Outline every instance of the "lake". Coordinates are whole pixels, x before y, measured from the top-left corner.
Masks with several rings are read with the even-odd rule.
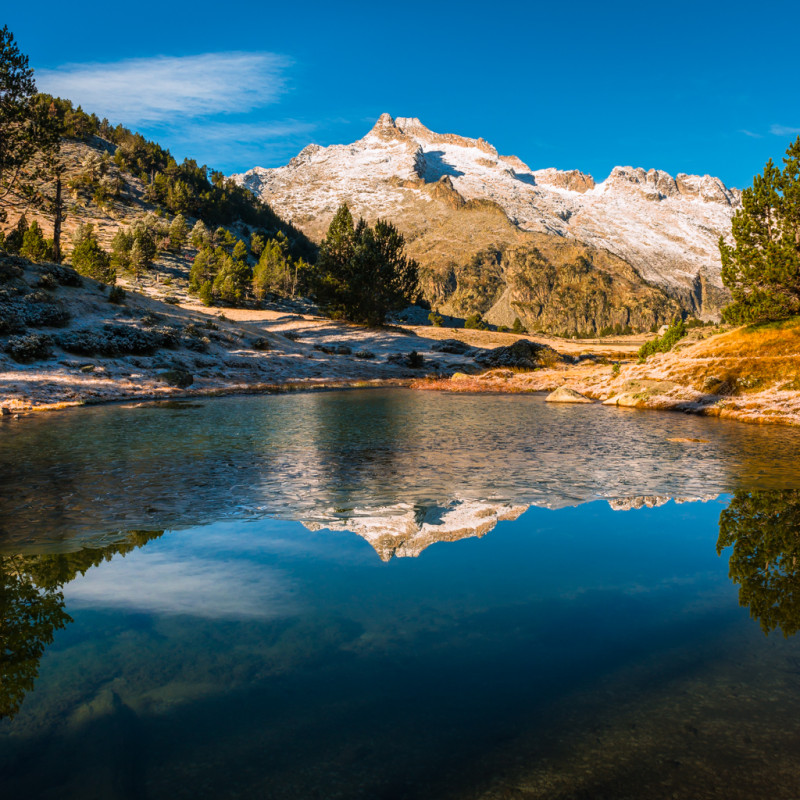
[[[392,389],[227,398],[157,405],[92,407],[0,423],[0,643],[0,789],[3,798],[537,798],[797,798],[800,792],[800,590],[800,431],[658,412],[545,404],[541,396],[473,396]]]

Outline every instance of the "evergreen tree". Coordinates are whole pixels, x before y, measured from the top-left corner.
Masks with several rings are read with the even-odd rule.
[[[23,245],[24,236],[28,229],[28,223],[24,213],[19,219],[16,226],[10,232],[6,234],[4,244],[5,249],[8,253],[15,254],[19,253]]]
[[[151,269],[157,254],[156,242],[153,234],[144,221],[136,224],[131,228],[132,244],[130,254],[130,266],[138,282],[142,273]]]
[[[202,220],[198,220],[195,224],[190,235],[190,239],[192,246],[198,250],[210,243],[210,233]]]
[[[111,259],[108,253],[102,249],[94,232],[93,224],[87,223],[80,226],[74,237],[74,246],[71,256],[72,265],[78,272],[89,277],[107,284],[114,284],[116,280],[116,272],[111,263]]]
[[[230,254],[224,253],[218,263],[218,270],[213,283],[213,295],[230,304],[237,304],[245,299],[247,291],[251,278],[251,271],[246,262],[235,259]]]
[[[318,300],[335,314],[341,314],[350,304],[350,291],[351,267],[355,249],[355,232],[353,218],[346,203],[342,203],[333,218],[321,247],[315,270],[315,291]]]
[[[265,237],[264,237],[258,233],[253,233],[250,240],[250,250],[253,256],[257,259],[260,257],[266,243]]]
[[[143,248],[140,238],[134,238],[130,252],[130,267],[137,282],[141,279],[141,274],[149,268],[151,262],[147,257]]]
[[[383,325],[387,312],[414,300],[418,290],[418,268],[416,262],[404,255],[404,238],[391,223],[379,219],[372,228],[361,219],[355,226],[346,203],[341,205],[334,218],[322,246],[317,266],[317,296],[333,315],[370,325]]]
[[[723,283],[731,290],[733,302],[723,310],[725,319],[734,323],[761,322],[780,319],[800,313],[800,136],[787,150],[782,171],[769,160],[761,176],[755,176],[753,185],[742,192],[742,207],[735,215],[732,222],[733,246],[720,239]]]
[[[217,267],[214,251],[210,247],[206,246],[201,249],[195,257],[190,272],[190,290],[198,293],[203,285],[208,284],[209,290],[216,275]]]
[[[131,233],[123,229],[119,229],[112,240],[111,247],[111,263],[114,268],[121,271],[126,271],[130,269],[131,262],[130,255],[133,242],[133,237]]]
[[[52,241],[45,240],[43,233],[37,221],[34,221],[24,234],[19,254],[35,262],[40,262],[50,258],[52,249]]]
[[[188,238],[188,226],[184,217],[180,214],[173,219],[169,229],[169,242],[170,250],[176,253],[180,254],[185,246]]]
[[[33,69],[29,67],[28,58],[21,53],[8,27],[4,25],[0,32],[0,202],[10,194],[20,179],[22,168],[30,161],[37,148],[34,119],[32,113],[32,99],[36,90],[33,75]],[[0,204],[0,223],[7,220],[7,210]]]
[[[284,250],[279,241],[270,238],[265,244],[258,262],[253,272],[252,284],[254,293],[257,299],[262,300],[270,293],[278,292],[282,284],[283,277],[287,267]]]
[[[235,245],[232,252],[232,256],[236,261],[245,262],[247,261],[248,251],[247,247],[242,240],[238,240]]]

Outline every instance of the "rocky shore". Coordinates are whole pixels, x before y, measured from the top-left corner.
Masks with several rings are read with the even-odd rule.
[[[716,333],[712,330],[691,336],[675,350],[637,363],[635,355],[643,337],[616,337],[595,341],[524,337],[506,333],[402,324],[376,329],[332,321],[301,305],[258,309],[211,309],[166,285],[112,290],[61,265],[39,264],[0,254],[0,415],[6,417],[43,410],[114,401],[158,401],[197,396],[371,386],[403,385],[422,390],[520,393],[557,391],[551,402],[602,402],[616,407],[673,410],[760,423],[800,424],[800,320]]]
[[[677,411],[757,423],[800,425],[800,318],[784,322],[732,330],[684,345],[672,352],[651,356],[642,364],[634,360],[599,363],[595,360],[558,364],[531,372],[519,372],[508,369],[491,369],[479,375],[456,374],[449,378],[414,380],[412,388],[461,392],[560,393],[562,402],[575,402],[576,395],[614,407]]]

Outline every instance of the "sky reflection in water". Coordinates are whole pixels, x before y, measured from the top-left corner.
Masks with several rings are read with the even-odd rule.
[[[12,485],[48,487],[48,511],[3,497],[3,597],[48,596],[54,623],[50,633],[4,613],[5,630],[42,643],[39,657],[14,661],[18,714],[0,723],[0,780],[13,797],[336,797],[351,798],[641,796],[793,797],[800,788],[795,757],[800,728],[797,638],[782,638],[797,629],[799,500],[793,463],[798,433],[667,415],[547,407],[537,398],[465,398],[382,392],[276,398],[236,398],[175,414],[163,410],[99,409],[11,437],[28,455]],[[626,497],[616,507],[664,504],[618,512],[603,500],[552,510],[527,504],[569,505],[599,497]],[[486,509],[521,505],[517,518],[501,522]],[[704,502],[665,502],[668,495],[705,497],[733,492]],[[128,535],[124,521],[149,521],[148,530]],[[424,519],[447,519],[454,524],[424,529]],[[666,442],[677,437],[708,439],[695,445]]]

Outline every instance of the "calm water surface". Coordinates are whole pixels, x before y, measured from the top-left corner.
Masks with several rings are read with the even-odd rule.
[[[4,798],[797,798],[800,793],[800,592],[800,431],[594,406],[549,406],[539,397],[474,397],[393,390],[224,399],[168,406],[93,408],[0,424],[0,796]]]

